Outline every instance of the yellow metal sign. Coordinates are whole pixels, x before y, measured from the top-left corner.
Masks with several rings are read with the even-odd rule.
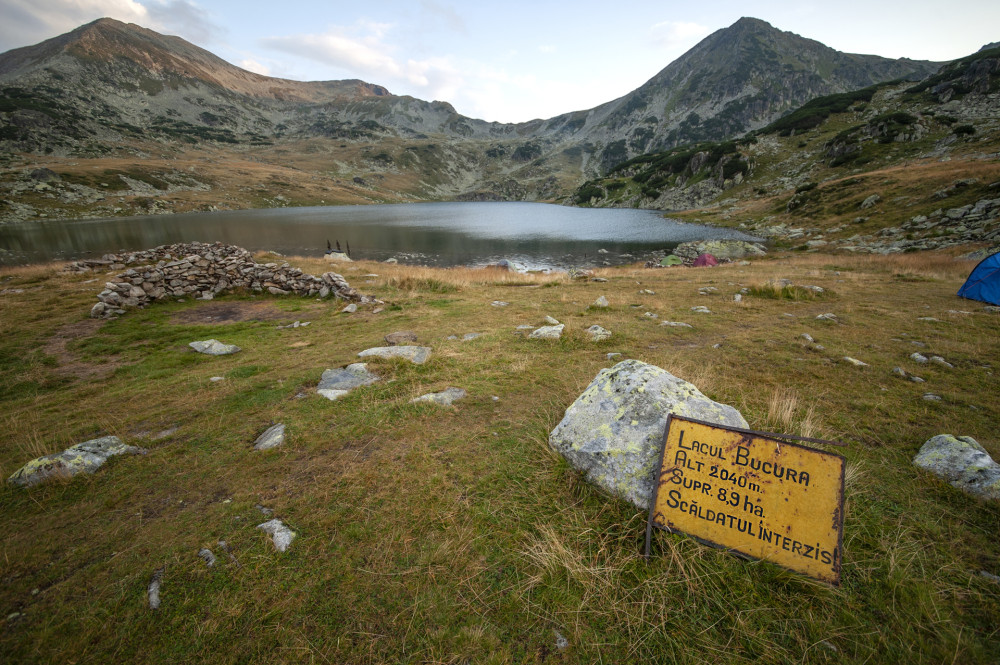
[[[842,550],[844,457],[771,438],[760,433],[734,429],[671,415],[667,423],[659,481],[655,486],[648,525],[683,532],[709,544],[768,561],[833,584],[839,584]]]

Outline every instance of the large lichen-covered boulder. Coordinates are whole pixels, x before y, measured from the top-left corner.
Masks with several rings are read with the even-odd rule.
[[[8,482],[22,486],[29,486],[50,480],[69,477],[82,473],[93,473],[112,456],[123,454],[145,454],[145,449],[126,445],[117,436],[106,436],[77,444],[61,452],[37,458],[29,462],[9,477]]]
[[[687,242],[679,244],[673,251],[676,256],[692,261],[700,255],[707,253],[712,254],[715,258],[723,260],[733,260],[766,255],[766,251],[761,243],[757,242],[728,239],[714,239],[708,240]]]
[[[623,498],[643,510],[648,510],[667,416],[673,414],[724,425],[747,428],[748,424],[736,408],[710,400],[693,385],[658,367],[636,360],[625,360],[611,368],[602,370],[567,410],[563,419],[550,434],[549,444],[573,466],[584,472],[588,479],[613,495]]]
[[[956,437],[950,434],[940,434],[925,442],[914,459],[913,464],[938,476],[953,486],[967,493],[986,499],[1000,500],[1000,466],[976,440],[967,436]]]

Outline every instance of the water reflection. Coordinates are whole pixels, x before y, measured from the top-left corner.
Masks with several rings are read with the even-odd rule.
[[[528,268],[629,262],[684,241],[712,238],[753,239],[736,231],[666,220],[660,212],[629,209],[583,209],[535,203],[424,203],[410,204],[276,209],[183,214],[96,220],[27,222],[0,226],[0,263],[28,263],[56,259],[73,259],[194,240],[235,244],[251,250],[272,250],[285,254],[317,256],[325,252],[327,240],[350,246],[354,258],[380,260],[396,256],[404,261],[436,265],[475,265],[506,259]]]

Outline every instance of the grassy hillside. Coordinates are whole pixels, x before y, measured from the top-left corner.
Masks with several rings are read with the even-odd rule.
[[[30,459],[105,433],[149,449],[145,456],[115,458],[93,476],[26,490],[2,484],[1,649],[8,662],[89,662],[578,663],[997,662],[1000,584],[981,573],[1000,574],[1000,506],[974,500],[910,465],[922,442],[939,433],[973,436],[1000,459],[997,360],[1000,356],[1000,316],[953,295],[973,265],[942,252],[882,258],[784,254],[756,263],[707,269],[601,270],[606,283],[469,270],[436,270],[358,263],[344,273],[353,286],[386,300],[385,311],[342,314],[338,305],[306,299],[233,295],[206,302],[170,302],[102,323],[85,318],[105,276],[64,274],[51,267],[0,269],[0,469],[6,477]],[[653,559],[641,559],[645,515],[598,492],[547,448],[547,435],[598,370],[611,365],[609,351],[657,364],[740,411],[754,428],[842,440],[848,463],[842,585],[833,589],[761,562],[747,562],[677,535],[655,534]],[[323,369],[343,366],[396,330],[413,330],[434,353],[426,365],[372,362],[385,380],[331,403],[314,393]],[[268,520],[256,506],[266,507],[298,533],[288,552],[279,554],[256,525]],[[517,324],[540,325],[547,314],[567,324],[566,336],[553,343],[516,335]],[[464,387],[470,394],[452,408],[410,404],[410,398],[449,386]],[[212,359],[189,351],[186,343],[209,337],[244,347],[240,354]],[[287,443],[272,452],[253,452],[254,437],[276,421],[288,425]],[[147,583],[162,568],[161,608],[146,606]],[[913,351],[944,356],[955,368],[910,362]],[[610,341],[590,343],[583,331],[595,322],[614,332]],[[766,286],[777,278],[825,288],[824,293]],[[296,259],[294,264],[313,274],[326,269],[318,260]],[[919,384],[893,376],[896,365],[927,379]],[[197,554],[210,547],[220,561],[210,569]],[[690,322],[692,329],[660,327],[661,320]],[[602,294],[612,303],[606,310],[589,307]],[[277,329],[296,320],[312,322],[307,328]],[[752,290],[740,303],[731,297],[745,287]],[[870,364],[855,368],[844,355]],[[706,304],[712,315],[689,311]]]

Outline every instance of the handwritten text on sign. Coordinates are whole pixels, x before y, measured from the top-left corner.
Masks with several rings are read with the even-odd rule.
[[[688,534],[717,546],[728,548],[834,584],[840,582],[844,457],[758,435],[673,416],[668,421],[660,477],[651,514],[652,525]]]

